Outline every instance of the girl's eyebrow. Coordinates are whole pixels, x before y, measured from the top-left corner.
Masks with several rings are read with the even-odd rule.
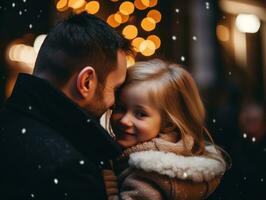
[[[147,107],[139,104],[138,103],[135,107],[138,109],[144,110],[144,111],[148,112],[149,110]]]

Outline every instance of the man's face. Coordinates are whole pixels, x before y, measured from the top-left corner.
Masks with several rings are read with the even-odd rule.
[[[97,118],[100,118],[102,115],[104,113],[111,107],[113,106],[115,99],[115,90],[120,87],[125,80],[126,74],[127,65],[126,62],[126,56],[124,52],[120,51],[118,51],[117,56],[117,68],[109,73],[107,76],[105,84],[103,87],[99,86],[96,90],[95,95],[90,105],[90,107],[89,112]]]

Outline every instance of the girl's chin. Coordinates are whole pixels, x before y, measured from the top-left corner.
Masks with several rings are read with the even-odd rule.
[[[121,148],[127,149],[125,148],[129,148],[135,145],[136,145],[135,141],[130,141],[122,139],[117,139],[117,143],[121,146],[123,147]]]

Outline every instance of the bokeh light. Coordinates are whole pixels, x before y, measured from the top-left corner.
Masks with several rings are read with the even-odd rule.
[[[156,47],[154,43],[155,42],[153,42],[150,40],[147,40],[143,41],[140,45],[140,49],[139,49],[142,54],[142,55],[146,56],[150,56],[154,54],[155,52]]]
[[[137,36],[138,32],[137,28],[135,27],[137,26],[132,25],[128,25],[123,29],[122,33],[125,38],[129,39],[133,39]]]
[[[150,10],[147,15],[147,17],[153,18],[157,24],[158,23],[161,21],[161,13],[157,10]]]
[[[146,6],[143,4],[141,0],[135,0],[134,3],[135,7],[140,10],[144,10],[148,8],[148,6]]]
[[[145,42],[145,39],[141,37],[136,37],[138,38],[133,39],[131,45],[132,43],[132,47],[133,46],[135,51],[137,52],[141,52],[139,51],[140,47],[140,45],[144,40]]]
[[[66,11],[68,8],[68,0],[59,0],[56,5],[57,10],[61,12]]]
[[[135,60],[132,56],[128,55],[130,56],[126,56],[127,63],[127,67],[129,67],[135,64]]]
[[[120,5],[119,10],[123,15],[129,15],[133,13],[135,8],[134,9],[134,4],[132,2],[126,1],[124,2]]]
[[[153,7],[157,5],[158,0],[140,0],[143,5],[147,7]]]
[[[146,31],[151,31],[155,29],[156,25],[156,23],[154,19],[150,17],[148,17],[144,18],[141,22],[141,27]]]
[[[217,38],[221,41],[228,41],[230,39],[230,35],[229,30],[226,26],[222,25],[218,25],[216,28],[216,32]]]
[[[119,11],[115,14],[120,15],[121,19],[121,23],[126,23],[128,21],[129,17],[128,15],[125,15],[121,13]]]
[[[86,5],[86,1],[84,0],[69,0],[68,3],[68,7],[69,7],[75,10],[79,9]]]
[[[149,0],[149,7],[153,7],[157,5],[158,1],[159,0]]]
[[[34,48],[36,55],[37,55],[42,44],[47,35],[46,34],[42,34],[42,35],[37,36],[34,42],[33,48]]]
[[[122,20],[121,16],[117,14],[111,14],[107,19],[107,23],[111,26],[115,28],[116,27],[117,27],[121,24]],[[118,22],[120,19],[120,23]]]
[[[11,46],[8,53],[9,57],[9,58],[11,61],[27,63],[27,64],[31,64],[31,65],[35,63],[36,58],[36,54],[33,48],[33,47],[22,44],[16,44],[12,46]]]
[[[114,19],[117,23],[121,24],[122,22],[122,16],[120,14],[116,13],[114,15]]]
[[[236,19],[236,25],[237,29],[241,32],[248,33],[255,33],[259,30],[260,26],[260,22],[259,18],[255,15],[249,14],[239,14]]]
[[[147,40],[152,40],[150,41],[154,42],[155,45],[157,50],[160,46],[161,45],[161,41],[159,37],[155,35],[151,35],[147,37]]]
[[[98,1],[91,1],[87,3],[85,8],[87,12],[91,14],[95,14],[99,11],[100,7],[100,5]]]

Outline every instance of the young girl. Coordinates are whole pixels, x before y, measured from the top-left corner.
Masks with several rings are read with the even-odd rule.
[[[194,80],[188,72],[178,65],[165,62],[157,59],[146,62],[140,62],[136,64],[128,69],[126,81],[118,92],[117,101],[111,116],[111,126],[116,138],[117,142],[124,148],[124,152],[115,164],[118,175],[118,185],[119,193],[116,197],[114,190],[110,189],[116,184],[110,184],[112,173],[105,173],[105,178],[107,188],[107,192],[110,200],[114,197],[125,200],[134,200],[138,199],[149,200],[175,199],[188,200],[204,199],[214,191],[218,185],[226,169],[226,164],[219,150],[205,140],[205,135],[210,136],[204,126],[205,114],[204,107]]]

